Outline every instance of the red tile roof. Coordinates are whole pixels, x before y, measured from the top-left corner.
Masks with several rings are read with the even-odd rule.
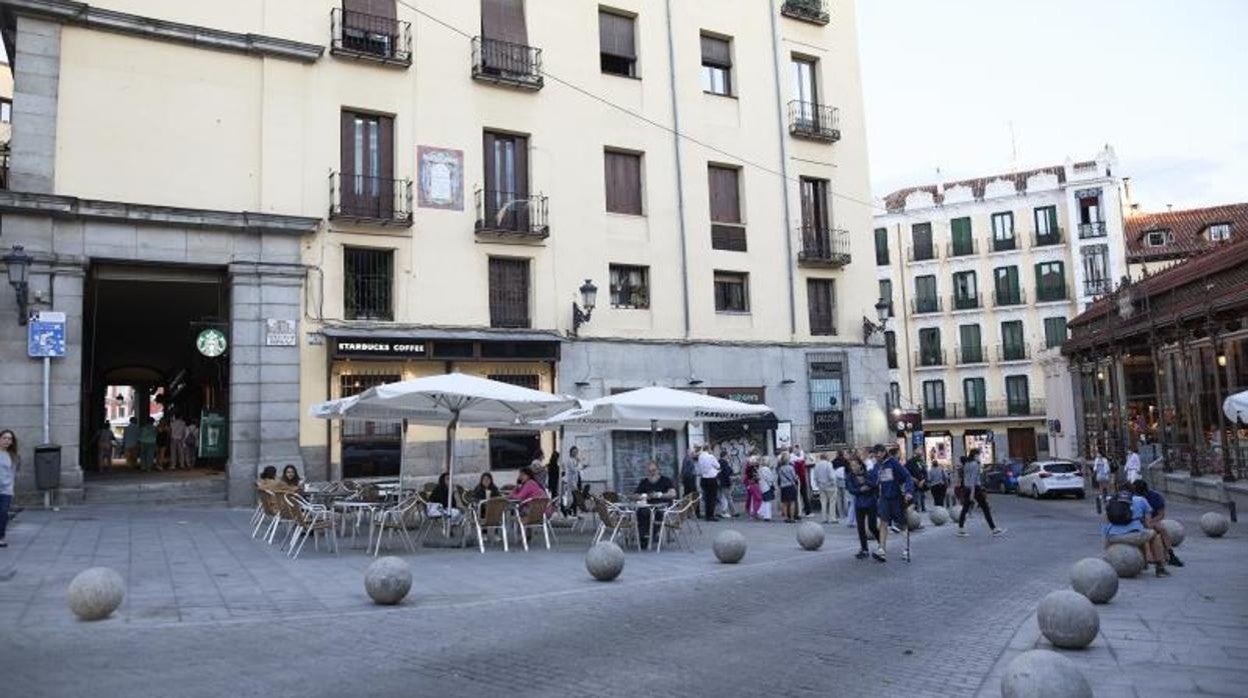
[[[1208,237],[1208,229],[1211,224],[1230,223],[1231,241],[1248,236],[1248,202],[1193,209],[1146,213],[1137,212],[1129,214],[1125,221],[1125,242],[1130,262],[1187,257],[1213,246]],[[1144,243],[1148,232],[1166,229],[1173,234],[1174,242],[1160,247],[1151,247]]]
[[[1055,174],[1061,184],[1065,182],[1065,167],[1057,165],[1012,173],[1006,173],[958,181],[943,183],[943,190],[964,186],[971,188],[975,199],[982,198],[987,184],[995,180],[1002,179],[1012,181],[1017,191],[1022,192],[1025,188],[1027,179],[1037,174]],[[889,212],[898,211],[904,209],[906,197],[917,191],[926,191],[932,194],[936,203],[943,203],[943,195],[938,193],[936,184],[925,185],[905,188],[892,192],[884,197],[886,207]]]

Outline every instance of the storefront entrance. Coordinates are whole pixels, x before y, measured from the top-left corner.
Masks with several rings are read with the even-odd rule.
[[[1035,428],[1027,428],[1009,428],[1007,432],[1009,453],[1011,459],[1017,459],[1026,464],[1034,462],[1037,456]]]

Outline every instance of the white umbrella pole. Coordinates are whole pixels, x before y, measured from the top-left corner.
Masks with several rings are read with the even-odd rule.
[[[401,495],[404,486],[406,459],[406,439],[408,428],[408,421],[405,419],[401,421],[400,444],[400,458],[399,491]]]
[[[656,443],[657,433],[657,420],[651,420],[650,425],[650,456],[651,460],[655,460],[657,463],[657,447]]]
[[[454,489],[453,470],[457,426],[460,418],[460,411],[457,409],[452,411],[452,418],[447,428],[446,449],[447,495],[446,507],[443,518],[444,524],[444,534],[449,537],[450,523]]]

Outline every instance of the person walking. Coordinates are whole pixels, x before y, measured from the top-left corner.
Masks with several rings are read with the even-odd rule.
[[[556,449],[552,451],[546,467],[548,486],[551,502],[559,502],[559,491],[561,483],[560,474],[560,452]]]
[[[138,465],[139,449],[139,436],[141,428],[136,417],[131,417],[123,432],[122,443],[127,467],[133,469]]]
[[[1142,469],[1141,460],[1136,450],[1132,449],[1128,453],[1124,467],[1124,471],[1127,483],[1132,485],[1141,478],[1141,471]]]
[[[710,447],[703,445],[697,457],[697,464],[698,472],[701,482],[705,520],[710,523],[716,520],[715,512],[718,500],[719,478],[720,468],[719,461],[711,452]]]
[[[720,518],[732,518],[737,515],[732,499],[733,480],[735,473],[728,459],[728,455],[726,450],[721,449],[718,460],[720,469],[718,479],[718,508]]]
[[[879,497],[878,506],[880,522],[879,549],[872,555],[877,561],[886,562],[888,531],[900,534],[908,525],[905,514],[907,505],[914,497],[914,482],[906,467],[902,465],[898,457],[899,449],[892,445],[887,451],[887,455],[877,467],[875,473],[879,488]]]
[[[800,445],[795,443],[789,458],[798,479],[799,494],[801,502],[799,519],[803,516],[809,516],[812,512],[810,500],[810,486],[807,459],[806,454]]]
[[[1108,500],[1111,490],[1112,482],[1110,464],[1098,448],[1094,458],[1092,472],[1094,486],[1103,502]]]
[[[562,503],[563,512],[565,516],[576,514],[580,515],[575,510],[576,502],[574,493],[581,488],[581,473],[584,467],[579,455],[579,450],[577,446],[572,446],[568,452],[568,456],[562,467],[562,490],[563,494]]]
[[[151,472],[153,468],[157,454],[158,433],[155,419],[150,419],[140,429],[138,437],[140,460],[140,467],[143,472]]]
[[[758,471],[761,500],[759,515],[762,520],[768,522],[772,520],[773,503],[776,497],[776,475],[767,458],[761,458]]]
[[[868,528],[872,540],[876,541],[878,551],[880,533],[876,518],[878,482],[875,472],[867,470],[863,461],[855,451],[849,459],[845,474],[846,486],[856,521],[860,550],[855,557],[859,559],[865,559],[869,556],[868,543]]]
[[[682,463],[680,474],[682,491],[682,495],[686,497],[698,493],[698,466],[697,464],[699,452],[697,447],[691,447],[688,452]],[[699,518],[702,507],[702,503],[700,502],[694,509],[694,516]]]
[[[102,473],[106,472],[111,469],[113,449],[115,441],[114,435],[110,426],[106,420],[104,424],[96,433],[95,440],[97,452],[97,463],[98,471]]]
[[[757,520],[762,503],[762,494],[759,482],[759,460],[756,452],[748,458],[744,471],[743,478],[746,489],[746,508],[747,516],[752,520]]]
[[[9,510],[14,496],[16,475],[21,465],[16,435],[13,431],[6,429],[0,432],[0,548],[9,546],[6,539]]]
[[[186,423],[182,418],[180,414],[175,414],[170,423],[170,437],[171,467],[174,469],[184,469],[188,467],[187,464],[185,443],[186,431]]]
[[[813,471],[814,486],[819,493],[822,515],[822,522],[826,524],[831,523],[839,517],[839,495],[836,480],[835,468],[825,453],[821,455],[815,464]]]
[[[948,474],[944,468],[939,462],[932,461],[927,473],[927,482],[931,492],[934,506],[939,507],[945,507],[948,481]]]
[[[961,488],[961,502],[962,510],[959,518],[957,535],[965,538],[968,534],[964,526],[974,504],[978,504],[983,513],[984,517],[994,536],[1005,534],[1005,529],[997,526],[994,522],[985,491],[980,485],[980,478],[982,470],[982,465],[979,460],[980,449],[973,449],[963,460]]]

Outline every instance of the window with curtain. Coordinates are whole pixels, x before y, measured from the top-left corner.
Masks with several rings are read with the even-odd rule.
[[[944,361],[939,328],[921,328],[919,332],[919,366],[936,366],[943,365]]]
[[[702,70],[701,77],[703,90],[708,93],[729,96],[733,95],[732,84],[732,64],[730,40],[704,34],[701,37],[702,63]]]
[[[609,266],[610,300],[612,308],[629,309],[648,309],[650,305],[650,293],[648,279],[648,267],[629,265],[613,265]]]
[[[628,77],[637,77],[636,66],[635,17],[619,12],[599,9],[600,56],[600,68],[603,73]]]
[[[606,192],[606,208],[608,212],[636,215],[643,215],[642,195],[641,172],[642,157],[640,154],[620,151],[608,150],[604,154],[604,161]]]
[[[955,309],[971,309],[979,306],[976,271],[957,272],[953,275],[954,295],[954,301]]]
[[[1056,206],[1035,207],[1034,212],[1035,231],[1037,238],[1037,244],[1051,244],[1058,235],[1058,230],[1057,211]]]
[[[1059,261],[1037,263],[1035,267],[1037,290],[1037,301],[1045,301],[1063,300],[1067,297],[1064,275],[1064,263]]]
[[[714,286],[715,306],[716,312],[749,312],[748,285],[748,274],[739,272],[715,271],[714,276]]]
[[[993,251],[999,251],[1016,250],[1013,212],[992,213],[991,219],[993,234]]]

